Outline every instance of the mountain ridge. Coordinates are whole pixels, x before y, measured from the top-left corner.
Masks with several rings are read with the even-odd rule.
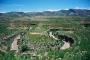
[[[0,16],[4,15],[8,16],[6,15],[14,16],[12,15],[17,16],[90,16],[90,10],[86,9],[70,9],[68,10],[62,10],[54,11],[50,11],[36,12],[12,12],[0,13]]]

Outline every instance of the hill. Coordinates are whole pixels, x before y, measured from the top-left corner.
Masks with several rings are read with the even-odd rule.
[[[55,11],[50,11],[36,12],[26,12],[28,13],[22,12],[10,12],[4,13],[0,13],[0,16],[15,16],[13,17],[17,16],[15,17],[24,16],[90,16],[90,10],[84,9],[71,9],[67,10],[63,10]]]

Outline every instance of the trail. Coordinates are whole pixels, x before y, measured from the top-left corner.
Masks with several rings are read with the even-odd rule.
[[[20,35],[18,35],[14,37],[14,40],[11,45],[11,50],[15,50],[18,51],[18,44],[17,43],[20,38]]]
[[[49,36],[55,39],[56,40],[57,40],[59,39],[55,37],[52,33],[53,32],[49,32]]]
[[[66,49],[70,47],[70,43],[65,41],[64,42],[63,40],[64,44],[60,49]],[[59,39],[55,37],[52,33],[51,31],[49,34],[49,36],[55,39],[56,40],[57,40]]]

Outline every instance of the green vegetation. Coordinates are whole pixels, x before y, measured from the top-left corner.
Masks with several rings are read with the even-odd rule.
[[[21,39],[19,40],[18,41],[18,52],[12,51],[11,52],[10,47],[12,43],[13,39],[6,39],[8,40],[1,39],[0,41],[5,40],[3,41],[8,43],[7,46],[4,47],[3,43],[1,44],[0,49],[0,60],[90,60],[90,56],[89,58],[90,52],[90,30],[89,32],[90,26],[86,27],[82,24],[81,25],[81,20],[86,19],[90,19],[90,17],[71,16],[43,16],[39,17],[41,16],[37,16],[35,17],[31,17],[27,19],[30,19],[31,20],[26,21],[31,23],[30,25],[28,24],[23,25],[23,24],[22,20],[23,21],[25,20],[26,22],[25,18],[28,18],[26,16],[24,19],[24,17],[22,18],[21,16],[22,22],[21,20],[18,22],[22,25],[18,26],[16,25],[18,24],[14,24],[14,26],[10,25],[7,26],[6,23],[0,24],[0,35],[8,33],[10,33],[6,35],[10,35],[14,33],[25,32],[23,33],[26,33],[21,35]],[[48,33],[50,30],[51,29],[59,29],[55,31],[53,31],[53,34],[57,34],[57,33],[61,35],[65,35],[70,37],[73,38],[74,42],[68,49],[61,50],[60,47],[64,44],[62,39],[60,39],[56,40],[50,37]],[[9,48],[5,50],[5,47]],[[21,19],[19,18],[21,17],[17,18],[18,19]],[[15,18],[14,20],[16,20]]]

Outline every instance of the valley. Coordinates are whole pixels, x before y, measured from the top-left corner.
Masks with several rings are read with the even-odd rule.
[[[83,21],[88,20],[89,22],[90,17],[74,16],[32,16],[30,17],[26,16],[22,17],[23,16],[15,18],[14,18],[10,20],[0,21],[0,25],[3,33],[0,33],[0,60],[32,60],[85,60],[89,59],[90,51],[90,33],[89,28],[90,30],[90,26],[87,26],[89,25],[83,23],[82,25],[81,21]],[[5,50],[5,52],[2,51]],[[4,54],[4,58],[3,56]]]

